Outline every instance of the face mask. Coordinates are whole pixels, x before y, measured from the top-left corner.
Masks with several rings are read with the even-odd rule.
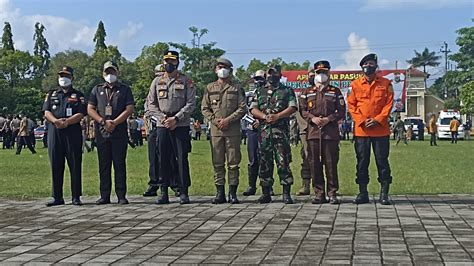
[[[279,85],[280,77],[279,75],[269,75],[267,79],[272,85],[273,86],[275,87]]]
[[[309,84],[312,86],[316,85],[315,84],[315,80],[314,82],[315,78],[314,76],[310,76],[308,79]]]
[[[175,71],[177,67],[176,65],[170,63],[166,63],[165,66],[165,70],[167,73],[171,73]]]
[[[375,73],[377,68],[377,66],[366,66],[362,67],[362,69],[364,73],[364,74],[369,75],[371,75]]]
[[[316,75],[314,81],[315,79],[315,83],[319,83],[321,84],[325,83],[328,79],[328,76],[327,75],[323,73],[320,73]]]
[[[218,69],[217,72],[217,76],[220,78],[224,79],[228,77],[230,73],[230,70],[225,68],[220,68],[222,69]]]
[[[104,77],[104,80],[109,83],[113,83],[117,80],[117,76],[116,75],[108,74]]]
[[[70,79],[66,77],[60,77],[58,80],[58,82],[59,86],[64,87],[68,87],[70,86],[72,82],[71,79]]]
[[[266,82],[266,80],[262,77],[258,77],[254,79],[255,85],[259,87],[264,86]]]

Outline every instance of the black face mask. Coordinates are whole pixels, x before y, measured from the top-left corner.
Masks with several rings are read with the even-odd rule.
[[[279,84],[280,80],[280,76],[278,75],[269,75],[267,78],[268,82],[270,82],[272,86],[277,87]]]
[[[171,73],[175,71],[177,69],[177,65],[172,64],[170,63],[166,63],[165,66],[165,70],[167,73]]]
[[[362,67],[362,69],[364,73],[364,74],[369,75],[371,75],[375,73],[377,69],[377,66],[366,66]]]
[[[258,87],[264,86],[266,82],[266,80],[262,77],[258,77],[254,79],[255,85]]]
[[[316,85],[315,84],[314,79],[315,77],[314,76],[310,76],[308,79],[309,84],[312,86]]]

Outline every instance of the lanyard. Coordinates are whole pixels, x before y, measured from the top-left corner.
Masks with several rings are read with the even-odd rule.
[[[114,94],[115,94],[115,90],[112,89],[114,88],[105,88],[106,97],[107,101],[107,106],[110,106],[110,103]],[[109,96],[109,89],[112,90],[112,91]]]

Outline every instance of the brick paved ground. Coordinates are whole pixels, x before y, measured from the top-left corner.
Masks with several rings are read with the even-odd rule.
[[[345,197],[341,205],[312,205],[308,197],[299,197],[296,205],[284,205],[278,197],[272,204],[262,205],[255,203],[257,197],[240,198],[245,202],[239,205],[209,205],[210,197],[193,197],[193,204],[184,206],[174,203],[167,206],[157,206],[152,199],[130,197],[131,204],[123,207],[115,204],[104,206],[93,206],[94,198],[83,199],[88,205],[80,207],[68,205],[50,208],[43,207],[46,200],[20,201],[0,200],[0,264],[23,264],[36,265],[56,263],[73,264],[139,264],[175,263],[292,264],[388,264],[392,263],[436,265],[449,264],[474,264],[474,195],[435,195],[431,196],[393,196],[396,204],[391,206],[382,206],[374,203],[357,206],[349,203],[352,197]]]

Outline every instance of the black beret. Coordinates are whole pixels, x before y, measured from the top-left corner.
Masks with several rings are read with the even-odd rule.
[[[366,61],[370,61],[371,60],[376,62],[377,64],[377,55],[372,53],[370,54],[369,54],[363,57],[361,61],[360,60],[360,64],[361,68],[362,66]]]

